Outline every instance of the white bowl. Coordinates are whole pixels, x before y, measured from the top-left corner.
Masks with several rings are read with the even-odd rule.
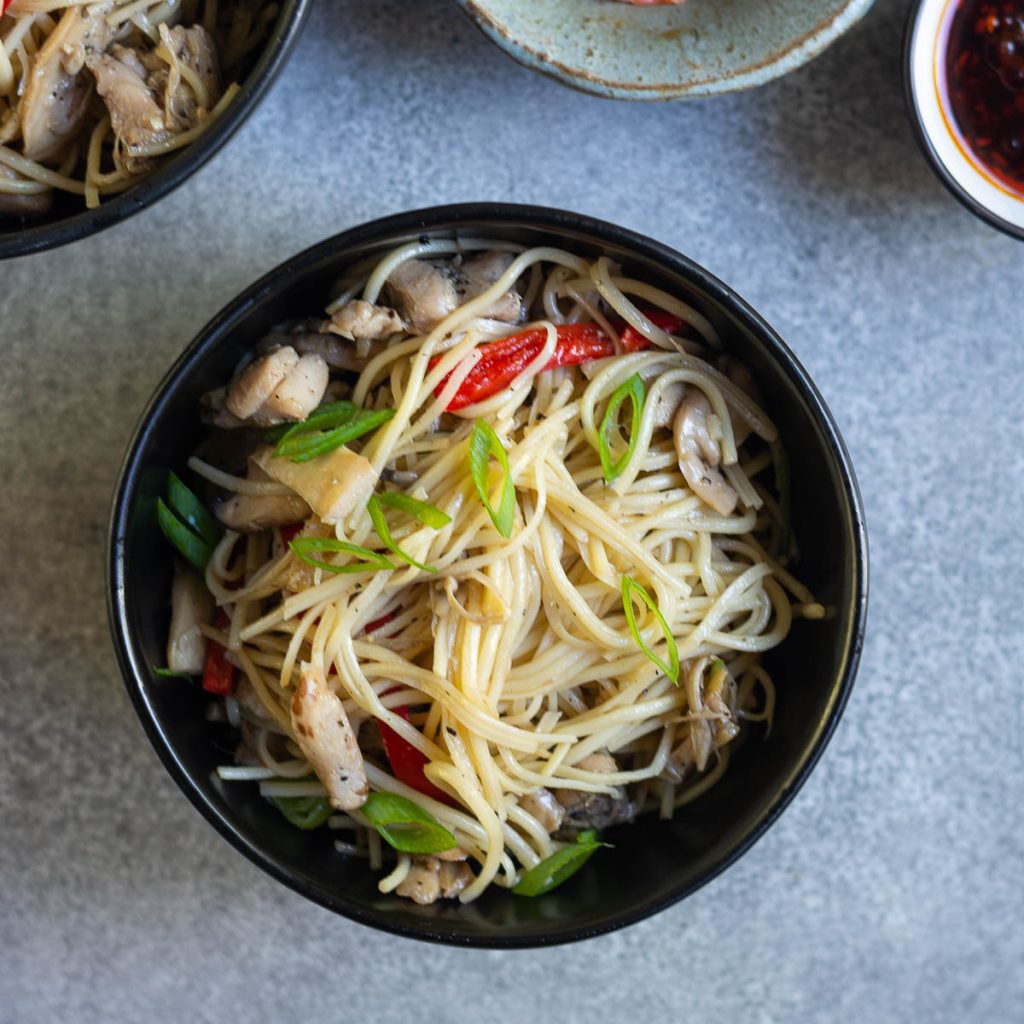
[[[920,0],[916,8],[911,10],[905,41],[904,56],[904,81],[911,118],[923,150],[940,178],[953,195],[977,215],[996,227],[1024,240],[1024,194],[1017,193],[1001,182],[978,160],[960,130],[952,111],[944,70],[946,50],[953,16],[961,0]]]

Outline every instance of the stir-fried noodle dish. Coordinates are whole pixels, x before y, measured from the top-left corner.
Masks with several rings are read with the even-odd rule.
[[[156,511],[160,526],[179,552],[173,585],[167,675],[196,675],[217,700],[209,712],[237,727],[237,756],[217,770],[225,786],[252,786],[252,799],[269,799],[297,829],[329,829],[340,857],[362,857],[382,889],[427,904],[439,898],[477,899],[490,885],[537,897],[564,881],[601,850],[608,829],[646,813],[668,818],[721,779],[736,741],[754,722],[770,729],[777,693],[761,655],[784,642],[794,617],[820,618],[825,610],[786,568],[796,548],[788,524],[789,470],[776,428],[760,406],[757,381],[723,346],[710,322],[679,297],[625,275],[611,259],[485,240],[417,241],[349,269],[322,316],[288,322],[258,340],[226,385],[203,396],[197,413],[211,428],[186,466],[171,474]]]
[[[239,81],[264,43],[278,11],[278,4],[251,0],[0,0],[0,217],[31,217],[46,214],[52,207],[54,190],[82,196],[86,207],[96,207],[105,196],[124,191],[156,167],[164,156],[193,142],[226,108],[238,93]]]

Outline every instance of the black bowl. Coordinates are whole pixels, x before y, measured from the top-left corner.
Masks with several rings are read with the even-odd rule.
[[[866,607],[866,540],[859,494],[842,440],[819,394],[790,351],[765,322],[725,285],[679,253],[624,229],[571,213],[524,206],[472,204],[402,214],[347,231],[293,258],[248,289],[205,328],[165,377],[132,439],[114,502],[110,536],[109,593],[111,624],[129,695],[158,755],[192,803],[235,847],[276,878],[304,895],[349,918],[401,935],[468,946],[514,947],[553,944],[593,936],[645,918],[679,900],[722,871],[754,843],[787,805],[814,765],[837,723],[852,685],[861,647]],[[557,891],[537,900],[496,890],[467,906],[445,902],[424,908],[379,892],[364,862],[352,862],[334,851],[328,835],[297,832],[248,784],[219,782],[213,769],[227,757],[203,714],[208,696],[191,684],[154,676],[153,666],[163,664],[172,556],[155,523],[153,508],[169,468],[181,466],[201,435],[195,407],[200,393],[225,381],[243,352],[275,322],[320,311],[340,270],[354,261],[419,237],[450,237],[456,234],[505,238],[612,255],[633,273],[685,297],[715,323],[726,344],[751,367],[788,449],[793,470],[793,525],[803,552],[798,574],[835,613],[824,622],[800,622],[770,660],[780,685],[776,721],[770,739],[755,734],[737,750],[723,780],[668,823],[650,817],[611,832],[613,845]]]
[[[282,0],[279,12],[262,51],[242,83],[238,94],[217,120],[195,141],[161,162],[154,172],[126,191],[103,200],[97,208],[87,210],[81,197],[55,190],[53,207],[46,216],[24,220],[0,219],[0,260],[51,249],[89,236],[124,220],[173,191],[217,153],[253,111],[288,58],[312,5],[311,0]]]

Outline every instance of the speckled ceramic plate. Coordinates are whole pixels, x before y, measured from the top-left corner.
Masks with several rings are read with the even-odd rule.
[[[690,0],[681,6],[630,6],[610,0],[456,0],[491,39],[526,66],[544,72],[574,87],[610,98],[660,100],[705,96],[753,87],[791,71],[822,51],[859,19],[869,8],[873,0]]]

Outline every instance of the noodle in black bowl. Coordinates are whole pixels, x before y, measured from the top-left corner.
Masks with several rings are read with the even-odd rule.
[[[218,152],[254,110],[285,63],[311,7],[310,0],[237,0],[246,18],[235,17],[229,4],[187,0],[188,7],[151,0],[149,6],[109,0],[56,6],[49,12],[14,1],[3,18],[3,35],[12,56],[0,69],[0,119],[3,123],[5,144],[0,147],[0,259],[21,256],[68,244],[121,222],[174,190]],[[63,52],[78,52],[84,60],[68,74]],[[138,103],[139,88],[148,90],[147,109]],[[51,97],[65,107],[54,113],[46,109]],[[125,19],[110,29],[101,27],[123,15]],[[46,88],[26,89],[26,82],[35,81]],[[24,39],[31,38],[34,46],[26,51]]]
[[[867,581],[866,541],[859,495],[842,441],[818,392],[779,337],[730,289],[680,254],[626,230],[572,213],[511,205],[473,204],[407,213],[353,229],[299,254],[248,289],[205,328],[164,379],[132,440],[115,499],[110,536],[109,598],[112,628],[128,692],[158,755],[192,803],[232,844],[271,875],[309,898],[353,920],[413,938],[471,946],[515,947],[552,944],[590,937],[640,920],[680,900],[723,870],[754,843],[783,810],[815,764],[838,721],[856,673],[865,622]],[[220,777],[218,767],[230,763],[237,736],[227,724],[207,720],[211,696],[194,683],[154,672],[165,664],[173,554],[157,525],[156,507],[167,486],[168,471],[182,468],[207,432],[197,416],[199,397],[223,385],[256,342],[285,320],[314,313],[338,292],[340,278],[355,265],[368,266],[395,248],[413,242],[434,252],[455,240],[471,252],[479,239],[521,247],[549,246],[596,262],[603,255],[622,269],[620,278],[636,279],[689,303],[693,317],[748,369],[792,466],[787,519],[800,550],[792,571],[814,596],[814,613],[795,618],[789,635],[763,657],[763,666],[776,682],[777,700],[770,733],[754,722],[740,732],[717,782],[680,807],[669,821],[650,813],[605,829],[601,838],[611,843],[561,886],[533,899],[493,884],[471,903],[446,900],[422,906],[382,891],[364,859],[338,852],[327,829],[299,830],[252,786]],[[381,681],[376,692],[394,707],[406,698]],[[367,767],[374,789],[379,789],[381,770]],[[434,812],[447,824],[445,806],[434,803]],[[663,677],[656,692],[675,694]]]

